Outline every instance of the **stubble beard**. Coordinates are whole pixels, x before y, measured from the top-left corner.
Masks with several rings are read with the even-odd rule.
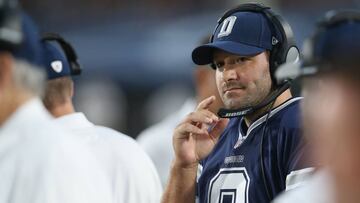
[[[262,102],[269,94],[271,90],[271,87],[261,86],[251,92],[247,92],[245,95],[236,97],[235,96],[229,97],[223,94],[222,98],[224,105],[227,109],[233,109],[231,110],[237,109],[241,109],[255,106]]]

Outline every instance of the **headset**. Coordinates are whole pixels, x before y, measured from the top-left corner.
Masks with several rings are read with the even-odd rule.
[[[20,12],[20,8],[17,0],[2,0],[0,3],[0,44],[1,50],[8,50],[10,51],[15,49],[19,47],[21,44],[23,40],[22,26],[22,22]]]
[[[272,43],[273,47],[270,53],[270,57],[269,61],[270,67],[270,73],[272,81],[274,85],[275,89],[272,93],[259,104],[255,106],[239,109],[234,110],[224,109],[220,109],[218,113],[219,117],[228,118],[242,116],[249,114],[268,105],[277,98],[280,94],[286,90],[291,86],[290,81],[286,80],[278,82],[275,78],[274,74],[276,70],[281,64],[285,63],[296,62],[300,57],[300,53],[295,41],[294,35],[292,30],[289,24],[279,15],[273,12],[270,7],[265,6],[261,4],[253,3],[247,3],[226,11],[223,15],[218,21],[214,31],[210,38],[210,42],[213,42],[215,37],[215,33],[218,28],[224,20],[233,14],[237,12],[251,12],[262,13],[270,23],[270,27],[272,34]],[[212,68],[214,68],[214,64],[211,64]]]
[[[62,49],[70,65],[71,76],[72,75],[80,75],[82,71],[82,68],[79,62],[78,63],[78,58],[76,53],[74,49],[70,43],[66,41],[63,37],[56,33],[45,33],[42,38],[42,41],[54,41],[58,43]]]
[[[271,112],[271,110],[277,97],[279,96],[291,86],[290,81],[286,80],[277,82],[274,73],[279,66],[284,63],[296,62],[300,57],[300,53],[295,41],[293,32],[289,24],[279,15],[273,12],[270,7],[267,7],[261,4],[253,3],[247,3],[226,11],[218,21],[214,31],[209,42],[213,42],[215,38],[215,32],[224,20],[237,12],[254,12],[263,14],[270,23],[270,29],[272,36],[272,49],[270,52],[269,65],[272,82],[275,89],[260,103],[254,106],[250,107],[233,110],[225,109],[221,109],[218,111],[218,115],[223,118],[228,118],[242,116],[250,114],[262,108],[266,107],[266,120],[262,132],[261,141],[259,150],[261,162],[260,167],[261,174],[266,193],[269,201],[273,199],[269,184],[266,177],[264,160],[263,157],[263,142],[267,125]],[[210,65],[214,68],[214,64]]]
[[[274,73],[279,65],[288,62],[292,62],[299,59],[300,53],[295,41],[294,35],[292,30],[289,24],[279,15],[273,12],[270,7],[265,6],[261,4],[253,3],[246,3],[248,4],[243,4],[235,8],[226,11],[223,15],[218,21],[213,33],[210,38],[210,44],[214,41],[215,37],[215,33],[218,28],[225,19],[229,17],[233,14],[237,12],[251,12],[262,13],[270,23],[270,28],[272,35],[272,43],[273,47],[270,53],[270,71],[272,79],[276,84],[276,80],[274,80]],[[211,64],[213,68],[213,64]]]

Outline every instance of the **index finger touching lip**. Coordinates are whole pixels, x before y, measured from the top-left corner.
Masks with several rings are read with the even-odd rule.
[[[201,101],[197,107],[197,110],[204,109],[210,108],[209,107],[215,100],[215,96],[211,96],[205,99],[206,100]]]

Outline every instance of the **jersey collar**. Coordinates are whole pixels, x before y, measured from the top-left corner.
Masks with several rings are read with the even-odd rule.
[[[238,125],[238,134],[239,132],[238,140],[235,145],[234,148],[235,148],[239,147],[244,140],[250,135],[251,131],[266,121],[266,119],[267,113],[259,118],[254,122],[250,125],[245,136],[243,134],[241,129],[241,125],[244,121],[245,123],[244,117],[242,117]],[[271,110],[269,117],[269,119],[283,109],[293,103],[302,99],[304,98],[302,97],[295,97],[288,100],[282,104]]]

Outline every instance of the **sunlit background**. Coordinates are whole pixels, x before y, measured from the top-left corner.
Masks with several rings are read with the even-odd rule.
[[[157,122],[178,109],[186,99],[194,95],[192,76],[193,65],[191,59],[191,51],[199,42],[204,35],[212,32],[217,20],[225,10],[244,1],[230,0],[92,0],[32,0],[23,2],[23,6],[35,19],[43,32],[58,32],[71,42],[77,51],[80,61],[83,66],[83,74],[76,78],[76,87],[75,98],[77,110],[84,111],[92,122],[114,128],[135,138],[138,133],[148,126]],[[273,6],[279,12],[285,16],[292,26],[299,44],[310,34],[315,22],[325,11],[336,8],[360,8],[360,1],[356,0],[282,0],[280,1],[263,1],[264,4]]]

